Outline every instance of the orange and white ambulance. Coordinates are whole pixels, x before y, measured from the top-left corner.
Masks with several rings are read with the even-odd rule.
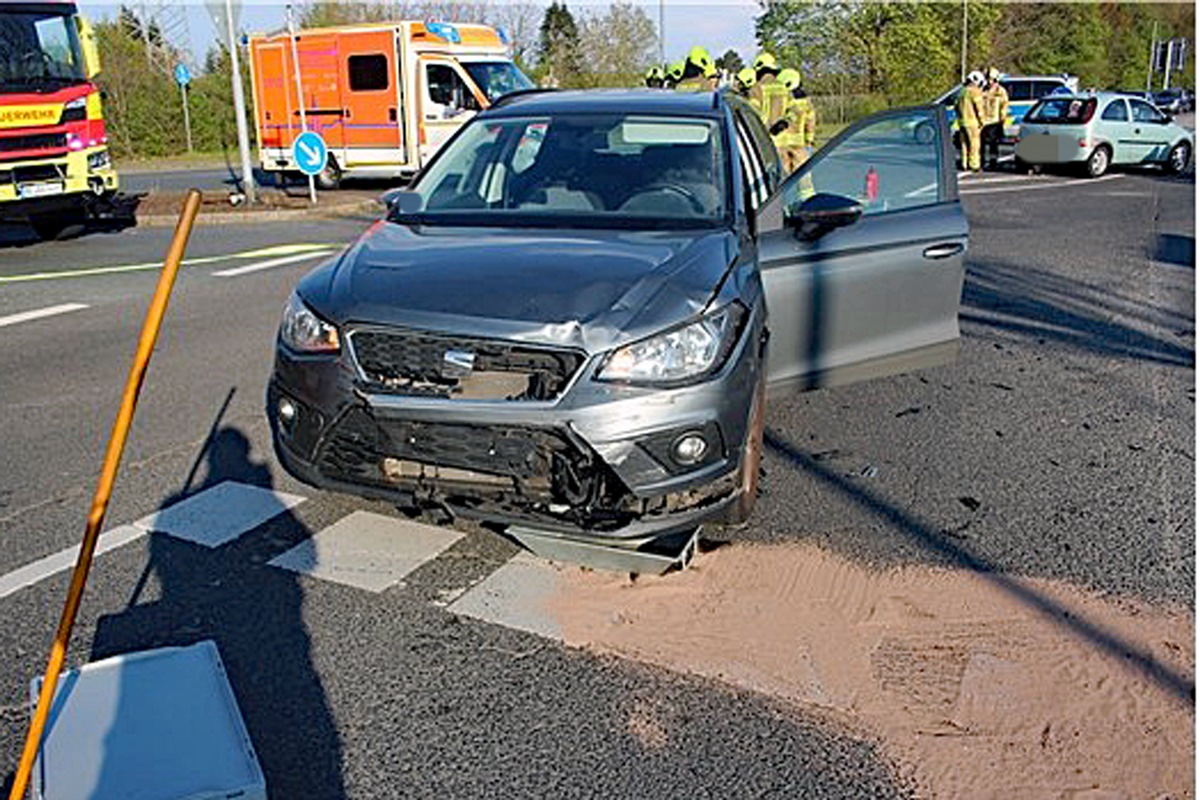
[[[329,165],[316,179],[322,188],[333,188],[343,176],[379,178],[408,177],[418,171],[451,135],[473,115],[504,94],[534,86],[511,60],[504,31],[483,25],[404,21],[297,31],[294,44],[287,32],[251,36],[249,42],[261,168],[268,172],[295,173],[291,150],[293,140],[302,132],[300,111],[302,103],[308,128],[321,134],[329,148]],[[298,97],[296,67],[298,59],[302,97]]]

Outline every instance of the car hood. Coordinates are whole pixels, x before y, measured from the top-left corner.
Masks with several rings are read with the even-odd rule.
[[[737,255],[737,236],[727,230],[633,232],[608,230],[536,230],[414,226],[379,222],[339,257],[305,277],[299,293],[314,310],[334,323],[395,325],[464,335],[566,345],[596,353],[679,322],[703,310]]]

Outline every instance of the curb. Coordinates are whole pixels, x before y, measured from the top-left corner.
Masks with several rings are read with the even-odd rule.
[[[324,218],[345,216],[369,210],[373,208],[382,211],[376,199],[365,199],[327,207],[292,209],[283,209],[243,212],[202,212],[196,217],[195,225],[203,225],[249,223],[296,220],[307,218]],[[136,225],[147,227],[174,226],[179,218],[175,215],[155,214],[153,215],[136,215]]]

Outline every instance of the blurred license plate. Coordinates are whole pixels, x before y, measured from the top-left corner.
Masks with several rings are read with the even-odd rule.
[[[30,198],[43,197],[57,195],[64,193],[65,189],[63,182],[44,182],[40,183],[22,184],[18,186],[18,195],[22,198]]]
[[[1059,157],[1058,137],[1043,133],[1030,135],[1020,140],[1017,149],[1017,154],[1021,159],[1031,162],[1057,161]]]

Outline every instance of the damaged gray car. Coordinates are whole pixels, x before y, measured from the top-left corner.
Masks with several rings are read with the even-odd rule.
[[[500,101],[464,126],[407,191],[390,193],[388,213],[341,255],[302,278],[285,309],[267,401],[277,455],[293,476],[318,487],[629,548],[712,520],[744,521],[752,511],[759,481],[766,397],[945,363],[956,354],[967,224],[959,203],[949,131],[938,108],[899,109],[868,118],[844,131],[786,179],[769,136],[751,108],[731,93],[619,92],[526,92]]]

